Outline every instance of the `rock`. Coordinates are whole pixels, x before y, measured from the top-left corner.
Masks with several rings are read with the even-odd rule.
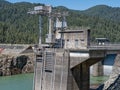
[[[120,90],[120,89],[107,89],[111,87],[111,84],[114,88],[117,78],[119,77],[120,73],[120,55],[119,53],[116,57],[115,61],[112,72],[109,78],[105,83],[103,90]],[[120,82],[119,81],[119,83],[120,83]],[[119,88],[119,87],[118,86],[118,88]]]
[[[30,73],[34,71],[34,69],[33,60],[34,60],[33,57],[34,59],[33,55],[20,55],[16,57],[8,57],[0,58],[0,76],[6,76],[18,74],[25,73]]]
[[[21,74],[22,73],[20,69],[18,68],[13,68],[11,71],[11,75]]]
[[[0,76],[3,76],[3,73],[1,69],[0,72]]]
[[[120,90],[120,74],[118,77],[114,82],[115,83],[113,83],[106,89],[109,90]]]
[[[32,73],[34,71],[32,63],[31,65],[28,64],[23,68],[22,73]]]
[[[34,72],[34,69],[33,58],[29,58],[27,61],[27,63],[22,70],[22,73],[29,73]]]

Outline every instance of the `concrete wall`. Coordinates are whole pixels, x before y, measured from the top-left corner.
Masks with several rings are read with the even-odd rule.
[[[81,56],[70,56],[70,50],[59,49],[49,48],[44,50],[43,61],[38,63],[40,64],[39,66],[36,70],[39,75],[37,75],[38,77],[38,79],[36,79],[36,83],[38,83],[34,85],[37,87],[33,90],[89,90],[89,74],[90,76],[89,67],[92,65],[102,60],[106,55],[106,50],[88,50],[86,53],[84,52],[85,55],[88,55],[86,56],[82,55],[82,51],[81,54],[80,52]],[[54,53],[52,57],[52,58],[45,57],[48,56],[44,53],[49,52]],[[38,72],[37,70],[38,68]],[[85,57],[82,57],[83,56]],[[47,63],[48,62],[50,63]]]
[[[69,58],[68,60],[69,56],[68,52],[63,50],[63,49],[58,50],[54,49],[48,49],[45,51],[44,52],[45,55],[45,52],[49,52],[49,51],[53,53],[54,53],[53,58],[49,58],[49,63],[46,63],[47,58],[44,55],[44,59],[43,62],[36,62],[40,64],[39,66],[41,67],[39,68],[40,67],[36,68],[36,74],[39,74],[35,76],[38,78],[34,79],[35,81],[35,90],[67,90],[68,73],[69,63]],[[50,66],[51,65],[53,66]]]
[[[89,36],[89,32],[90,34],[89,30],[75,30],[69,31],[69,30],[65,32],[63,32],[64,34],[65,45],[64,46],[65,49],[86,49],[88,47],[89,39],[88,40]]]
[[[104,74],[103,68],[104,69],[101,61],[93,65],[92,74],[92,76],[103,76]]]
[[[85,87],[86,83],[88,87],[87,88],[88,90],[89,84],[88,86],[89,82],[89,79],[88,81],[89,77],[88,78],[89,74],[89,65],[86,64],[88,63],[83,64],[79,64],[85,61],[90,57],[70,57],[70,53],[68,49],[68,51],[63,49],[48,49],[43,53],[51,51],[54,52],[53,58],[49,59],[49,65],[47,65],[46,60],[47,59],[45,55],[44,60],[44,62],[41,62],[41,65],[40,62],[38,62],[40,67],[36,69],[36,70],[39,75],[37,75],[38,78],[36,79],[35,90],[86,90],[86,88],[83,88],[83,86],[80,85],[84,85]],[[47,68],[48,69],[52,70],[50,71],[45,71],[46,69],[46,66],[50,68]],[[53,65],[52,65],[53,67],[50,66],[50,65],[51,61]],[[85,83],[83,83],[83,80],[85,80]],[[85,77],[85,78],[82,77],[86,76]],[[84,72],[83,70],[84,68]]]

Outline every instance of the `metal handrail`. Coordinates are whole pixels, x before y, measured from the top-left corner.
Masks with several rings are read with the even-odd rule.
[[[92,49],[120,49],[120,43],[107,43],[103,45],[99,45],[98,43],[91,43],[89,47],[87,48]]]

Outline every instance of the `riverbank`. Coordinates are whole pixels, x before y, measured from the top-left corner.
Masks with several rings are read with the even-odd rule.
[[[95,89],[99,87],[101,85],[107,80],[108,80],[109,76],[102,76],[96,77],[90,76],[90,88]]]

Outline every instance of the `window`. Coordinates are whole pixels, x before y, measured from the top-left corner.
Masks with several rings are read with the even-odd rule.
[[[69,39],[67,39],[67,42],[69,42]]]
[[[66,47],[70,46],[69,45],[69,39],[67,39],[66,42]]]
[[[79,43],[78,44],[78,39],[75,39],[75,47],[78,47]]]

